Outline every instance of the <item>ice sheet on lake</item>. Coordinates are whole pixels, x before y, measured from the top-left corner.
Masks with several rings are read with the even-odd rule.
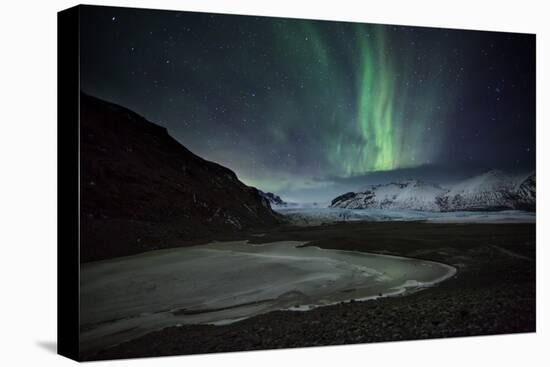
[[[155,251],[133,256],[83,264],[81,268],[80,286],[81,322],[81,350],[93,351],[134,338],[154,330],[179,324],[224,324],[274,310],[295,309],[307,309],[355,299],[360,300],[403,293],[411,288],[411,280],[417,281],[416,286],[442,281],[453,275],[456,270],[448,265],[422,260],[349,251],[329,250],[312,247],[300,247],[304,242],[286,241],[253,246],[244,241],[210,243],[206,245]]]

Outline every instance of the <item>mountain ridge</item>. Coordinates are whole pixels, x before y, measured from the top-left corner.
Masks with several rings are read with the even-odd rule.
[[[233,171],[216,163],[208,161],[194,154],[169,135],[167,129],[153,123],[124,107],[81,93],[80,102],[80,128],[81,256],[82,262],[128,255],[158,248],[171,247],[194,240],[273,226],[281,219],[270,207],[257,189],[240,182]]]
[[[271,206],[286,206],[289,204],[283,200],[280,196],[275,194],[271,192],[266,192],[259,190],[258,190],[260,194],[264,199],[268,201]]]
[[[536,202],[536,181],[534,172],[524,177],[512,176],[498,170],[491,170],[482,174],[468,178],[448,187],[427,183],[417,180],[408,180],[383,184],[372,185],[360,192],[349,192],[332,199],[330,208],[363,209],[367,208],[386,209],[405,209],[429,211],[460,211],[520,209],[534,211]]]

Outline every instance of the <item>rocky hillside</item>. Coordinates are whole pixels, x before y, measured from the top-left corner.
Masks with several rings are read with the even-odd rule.
[[[519,182],[514,193],[514,197],[513,198],[516,204],[516,207],[524,210],[535,211],[536,207],[536,175],[533,173],[523,180]]]
[[[288,204],[284,201],[283,201],[281,197],[270,192],[264,192],[260,190],[259,191],[260,195],[268,201],[271,206],[285,206]]]
[[[166,129],[148,121],[127,109],[81,93],[80,149],[81,177],[81,262],[132,254],[148,250],[184,244],[188,241],[272,226],[279,222],[279,217],[255,188],[249,187],[239,181],[234,172],[218,164],[204,160],[191,152],[170,136]]]
[[[361,192],[356,193],[350,192],[335,198],[331,203],[330,207],[335,208],[362,209],[366,208],[383,209],[403,209],[429,211],[462,211],[520,209],[535,211],[536,189],[535,174],[520,178],[508,175],[498,170],[493,170],[465,180],[445,188],[437,185],[428,184],[415,180],[372,186]]]

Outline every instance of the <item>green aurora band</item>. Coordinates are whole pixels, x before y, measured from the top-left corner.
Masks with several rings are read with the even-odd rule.
[[[356,94],[357,92],[355,123],[359,140],[353,144],[348,144],[346,134],[341,134],[334,149],[335,162],[342,162],[342,175],[347,176],[363,174],[374,171],[383,171],[417,166],[431,163],[430,155],[437,150],[433,143],[420,145],[422,141],[430,131],[425,129],[425,124],[431,118],[428,107],[421,110],[410,108],[421,104],[428,106],[433,105],[425,92],[421,95],[415,95],[414,106],[406,105],[412,102],[407,94],[411,83],[405,78],[400,80],[396,77],[404,74],[406,60],[396,60],[386,47],[385,26],[367,26],[357,25],[357,48],[360,65],[358,69]],[[367,27],[371,32],[364,32]]]
[[[361,190],[369,185],[411,179],[419,179],[440,184],[489,169],[509,171],[535,169],[535,66],[536,46],[533,35],[525,34],[286,18],[187,12],[150,12],[137,9],[98,8],[83,11],[81,22],[82,38],[81,88],[87,93],[121,105],[168,129],[169,134],[195,154],[231,169],[244,184],[280,195],[285,201],[324,203],[345,192]]]
[[[249,85],[270,86],[254,96],[261,104],[242,110],[240,115],[257,122],[254,127],[263,129],[265,140],[251,139],[241,142],[240,146],[255,145],[255,149],[273,153],[268,160],[261,162],[264,157],[246,154],[232,145],[235,141],[220,141],[215,150],[206,152],[207,157],[235,169],[245,183],[266,190],[277,192],[291,188],[310,188],[319,184],[318,178],[359,176],[373,172],[415,167],[430,164],[438,152],[444,128],[434,122],[445,118],[435,107],[443,103],[437,99],[438,84],[442,80],[436,71],[430,80],[419,80],[415,71],[419,66],[417,51],[405,29],[382,25],[279,19],[273,19],[270,26],[256,43],[262,49],[244,50],[239,56],[239,62],[234,63],[233,72]],[[425,63],[430,69],[445,62],[431,53]],[[229,84],[226,89],[229,95],[238,95],[242,92]],[[273,156],[280,164],[273,166]]]

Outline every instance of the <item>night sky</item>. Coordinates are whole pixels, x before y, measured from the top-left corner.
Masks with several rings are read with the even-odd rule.
[[[416,178],[443,183],[494,168],[515,172],[527,172],[535,169],[535,39],[534,35],[320,21],[99,7],[84,7],[81,16],[81,87],[84,92],[124,106],[167,128],[172,136],[196,154],[232,169],[243,182],[293,201],[328,200],[341,193],[381,181]]]

